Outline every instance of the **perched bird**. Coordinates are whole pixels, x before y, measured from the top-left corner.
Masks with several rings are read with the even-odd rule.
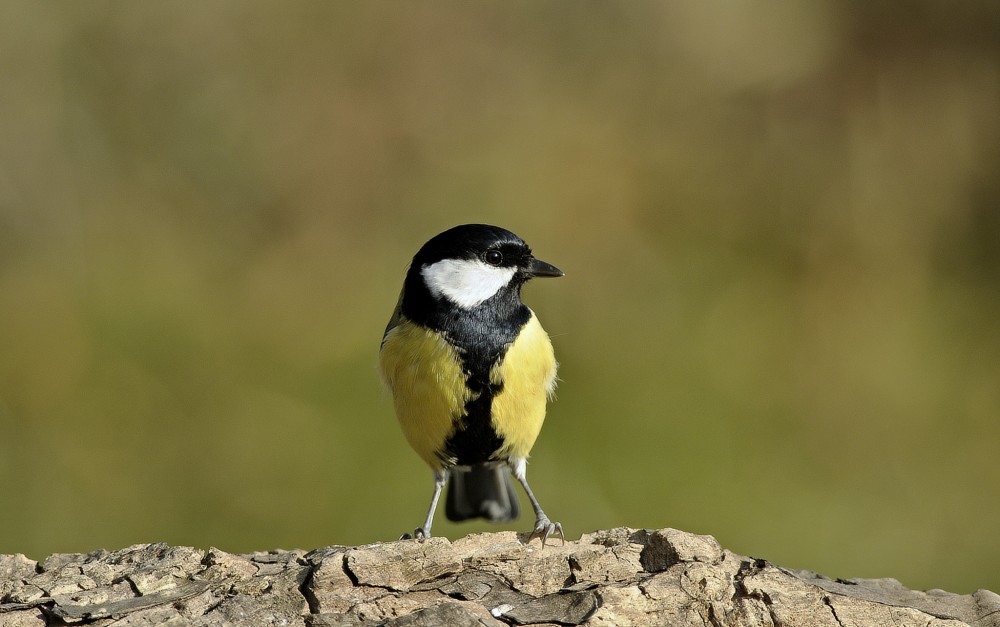
[[[534,277],[563,277],[561,269],[535,258],[524,240],[503,228],[481,224],[458,225],[430,239],[415,255],[405,277],[400,298],[382,339],[378,365],[381,378],[392,394],[396,414],[408,442],[434,472],[434,492],[425,522],[411,534],[420,541],[430,536],[434,513],[443,487],[450,482],[445,513],[453,522],[480,517],[498,523],[516,518],[520,512],[510,473],[520,482],[530,500],[537,521],[527,541],[539,536],[543,545],[551,534],[563,535],[562,525],[547,518],[526,480],[526,460],[543,424],[547,401],[555,389],[557,365],[549,337],[519,295],[524,283]]]

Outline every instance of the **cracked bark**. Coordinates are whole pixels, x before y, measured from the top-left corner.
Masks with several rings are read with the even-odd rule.
[[[612,529],[584,535],[579,541],[540,547],[537,542],[526,546],[516,533],[475,534],[453,542],[440,538],[349,547],[337,546],[310,551],[277,551],[235,555],[213,548],[207,551],[156,544],[138,545],[112,552],[52,555],[39,564],[21,555],[0,556],[0,627],[40,627],[48,625],[131,626],[297,625],[303,627],[338,627],[342,625],[442,626],[579,625],[796,626],[892,625],[1000,627],[1000,596],[985,590],[968,595],[908,590],[894,580],[832,580],[807,571],[794,571],[722,549],[714,538],[669,529],[655,530]]]

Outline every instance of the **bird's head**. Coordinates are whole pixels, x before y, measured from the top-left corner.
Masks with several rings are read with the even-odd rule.
[[[535,277],[559,277],[565,274],[553,265],[535,258],[527,244],[515,234],[500,227],[482,224],[469,224],[454,227],[431,238],[416,254],[410,269],[411,280],[419,279],[432,297],[438,300],[444,299],[464,309],[476,307],[502,291],[509,291],[516,296],[524,282]]]

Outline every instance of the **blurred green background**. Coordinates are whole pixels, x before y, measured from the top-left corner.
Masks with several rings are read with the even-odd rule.
[[[1000,93],[1000,5],[993,1],[872,3],[863,1],[711,2],[2,3],[0,13],[0,550],[33,556],[157,541],[242,551],[390,540],[421,522],[431,490],[430,474],[403,440],[375,371],[377,348],[409,259],[429,236],[461,222],[499,223],[521,235],[566,278],[527,286],[525,296],[554,338],[563,380],[528,473],[549,515],[564,523],[568,536],[610,526],[671,527],[715,535],[729,549],[838,577],[897,577],[910,587],[1000,590]],[[492,526],[449,524],[440,515],[434,531],[453,538]]]

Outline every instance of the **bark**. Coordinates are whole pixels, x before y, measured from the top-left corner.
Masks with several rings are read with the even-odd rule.
[[[74,625],[130,627],[149,626],[282,625],[310,627],[351,625],[438,626],[568,625],[817,626],[878,625],[949,627],[964,625],[1000,627],[1000,596],[984,589],[970,595],[908,590],[894,580],[831,580],[811,572],[796,571],[722,549],[714,538],[671,529],[639,530],[619,528],[585,535],[577,542],[523,545],[524,536],[509,532],[470,535],[452,543],[443,538],[302,551],[270,551],[242,555],[161,544],[138,545],[112,552],[51,555],[40,564],[21,555],[0,556],[0,627]]]

